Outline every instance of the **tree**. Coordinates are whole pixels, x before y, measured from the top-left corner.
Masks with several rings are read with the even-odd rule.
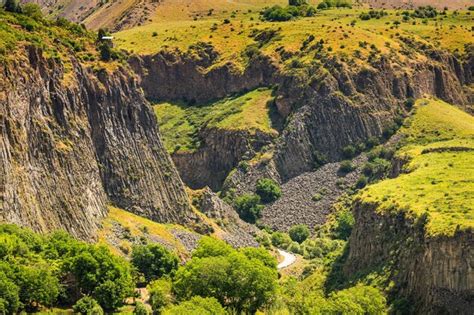
[[[139,302],[137,302],[135,306],[135,308],[133,312],[134,315],[148,315],[150,313],[148,309],[143,303]]]
[[[348,314],[386,314],[386,300],[382,293],[378,289],[360,284],[353,287],[330,294],[329,300],[335,313]]]
[[[161,279],[153,281],[147,287],[149,294],[149,302],[152,308],[155,313],[161,313],[162,309],[170,305],[174,302],[174,298],[172,292],[172,284],[170,280],[166,279]]]
[[[164,315],[223,315],[227,314],[225,310],[219,302],[214,298],[203,298],[198,296],[194,296],[191,300],[183,302],[178,305],[170,307],[163,312]]]
[[[260,196],[261,200],[265,203],[271,202],[277,200],[281,195],[281,189],[278,184],[274,180],[267,178],[263,178],[265,179],[260,179],[257,181],[256,188],[256,193]]]
[[[230,245],[223,241],[207,236],[203,236],[199,241],[198,247],[193,251],[192,256],[202,258],[207,257],[226,256],[231,253],[233,249]]]
[[[104,313],[101,307],[96,300],[89,296],[84,296],[84,297],[77,301],[75,305],[73,307],[74,312],[77,313],[84,315],[101,315]]]
[[[130,268],[129,264],[121,258],[113,255],[106,247],[100,246],[88,246],[69,259],[63,268],[66,274],[69,272],[77,279],[77,283],[72,284],[74,290],[91,296],[96,299],[101,306],[106,311],[111,311],[122,305],[125,298],[132,295],[135,286],[132,280]]]
[[[307,4],[306,0],[289,0],[289,5],[292,6],[298,6],[305,5]]]
[[[309,237],[310,233],[308,226],[301,224],[297,225],[294,225],[294,226],[290,228],[289,233],[291,239],[296,242],[301,243],[303,242]]]
[[[21,8],[18,2],[18,0],[6,0],[6,1],[4,5],[4,9],[9,12],[12,12],[17,13],[21,12]]]
[[[132,250],[132,257],[131,262],[137,269],[140,272],[144,275],[147,282],[157,279],[166,275],[173,275],[178,267],[178,257],[159,244],[150,244],[144,245],[134,246]]]
[[[260,197],[256,195],[252,194],[245,194],[235,199],[235,206],[238,213],[241,219],[247,222],[251,223],[255,223],[258,218],[260,218],[263,207],[260,203]]]
[[[43,14],[42,14],[40,6],[36,4],[32,3],[27,3],[23,5],[22,10],[22,11],[24,14],[29,16],[36,20],[39,20],[43,18]]]
[[[53,275],[49,266],[40,265],[36,266],[22,266],[17,275],[17,282],[20,288],[20,301],[30,310],[37,310],[40,305],[47,306],[52,306],[56,301],[58,297],[60,289],[59,281],[57,277]]]
[[[255,259],[261,262],[266,266],[270,268],[275,269],[277,268],[277,262],[276,258],[271,255],[268,251],[263,248],[245,247],[240,250],[247,258],[251,259]]]
[[[102,61],[110,61],[112,56],[112,50],[109,44],[107,43],[103,43],[99,46],[100,56],[100,57]]]
[[[184,266],[180,268],[176,274],[173,284],[173,289],[176,295],[179,300],[187,300],[197,295],[204,297],[215,297],[221,304],[234,310],[238,313],[253,313],[272,299],[275,293],[276,287],[277,273],[276,268],[269,267],[260,259],[254,258],[261,255],[254,252],[247,254],[233,250],[230,254],[211,257],[194,257]]]
[[[0,270],[0,313],[5,314],[13,314],[17,312],[19,308],[20,304],[19,297],[19,289],[17,285],[11,280]]]

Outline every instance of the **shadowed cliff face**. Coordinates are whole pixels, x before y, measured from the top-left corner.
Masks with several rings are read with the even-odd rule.
[[[346,275],[351,276],[362,270],[379,270],[383,266],[390,267],[390,261],[398,272],[393,272],[390,278],[395,281],[394,294],[408,298],[413,304],[415,312],[421,314],[438,314],[442,313],[457,314],[471,314],[473,307],[474,273],[471,267],[474,263],[474,241],[472,232],[468,231],[456,233],[453,237],[425,237],[422,219],[415,221],[402,215],[379,214],[376,209],[378,205],[358,203],[354,207],[355,220],[356,224],[350,238],[349,255],[344,267]]]
[[[385,129],[392,124],[395,118],[405,112],[404,102],[408,97],[418,98],[426,94],[433,95],[453,104],[457,104],[467,111],[471,111],[472,92],[466,86],[473,82],[473,55],[462,61],[447,53],[436,51],[425,51],[427,60],[402,65],[383,57],[369,67],[351,67],[335,58],[330,58],[320,65],[301,69],[285,70],[266,57],[258,55],[251,59],[245,71],[236,71],[235,67],[228,64],[209,68],[218,57],[211,47],[202,47],[196,51],[191,50],[187,53],[163,52],[153,56],[133,57],[130,61],[132,67],[139,76],[147,97],[162,100],[183,100],[198,103],[220,98],[232,93],[244,91],[259,86],[276,85],[276,107],[281,117],[286,120],[286,125],[276,143],[272,166],[278,171],[274,179],[284,182],[305,172],[312,171],[317,163],[318,156],[324,155],[329,162],[339,160],[344,146],[365,142],[370,137],[380,137]],[[240,147],[241,137],[232,142],[232,137],[208,137],[204,136],[203,141],[206,145],[193,157],[175,155],[174,160],[185,182],[193,187],[202,187],[207,184],[216,189],[220,189],[222,185],[205,178],[201,174],[218,174],[220,183],[243,156],[241,152],[235,155],[221,153],[231,147]],[[232,162],[222,168],[212,161],[224,160]],[[189,168],[189,162],[197,167]],[[232,176],[241,176],[235,172]]]
[[[39,50],[31,48],[14,62],[2,66],[0,124],[1,137],[0,145],[3,199],[0,219],[31,227],[39,232],[62,228],[79,238],[88,239],[92,238],[101,220],[106,214],[106,205],[109,201],[118,206],[157,221],[165,222],[190,223],[192,214],[182,183],[158,136],[156,119],[132,77],[124,69],[117,69],[112,73],[100,72],[96,74],[73,61],[73,69],[66,74],[62,65],[50,59],[45,59]]]

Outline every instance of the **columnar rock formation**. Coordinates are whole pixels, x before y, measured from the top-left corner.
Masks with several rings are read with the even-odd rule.
[[[193,215],[181,181],[159,138],[156,120],[134,79],[127,70],[120,68],[111,71],[103,70],[96,72],[83,66],[72,57],[72,70],[66,71],[62,63],[43,57],[41,51],[31,47],[14,61],[2,66],[0,85],[0,145],[2,185],[2,208],[0,212],[0,220],[26,225],[38,231],[45,231],[61,228],[80,238],[91,239],[105,214],[108,202],[154,220],[187,224]]]

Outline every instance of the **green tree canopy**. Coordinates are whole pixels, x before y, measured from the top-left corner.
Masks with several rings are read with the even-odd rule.
[[[177,256],[169,251],[161,245],[157,244],[149,244],[145,245],[134,246],[132,250],[132,257],[131,262],[137,269],[137,270],[143,274],[147,282],[160,278],[166,275],[173,275],[176,270],[177,270],[179,261]]]

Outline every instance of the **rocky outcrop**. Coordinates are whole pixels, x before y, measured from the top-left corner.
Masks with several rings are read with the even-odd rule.
[[[37,48],[28,48],[16,61],[3,65],[0,83],[0,146],[2,185],[2,208],[0,212],[0,220],[31,227],[39,232],[62,228],[79,238],[88,239],[92,238],[101,220],[106,214],[106,204],[110,202],[140,215],[162,222],[190,223],[193,215],[181,181],[159,138],[156,120],[136,82],[127,70],[119,67],[111,72],[104,70],[96,72],[83,66],[71,57],[72,71],[66,72],[61,62],[45,58]]]
[[[200,132],[201,146],[195,152],[179,152],[172,154],[172,158],[184,182],[190,187],[194,189],[199,189],[208,186],[215,191],[220,190],[224,181],[232,169],[234,169],[243,158],[252,156],[257,152],[265,145],[271,142],[272,138],[270,135],[260,132],[256,132],[255,136],[246,131],[231,131],[212,128],[212,129],[205,128]]]
[[[276,68],[267,57],[257,56],[249,62],[244,71],[231,62],[216,66],[212,65],[217,61],[219,56],[209,44],[199,43],[183,53],[177,50],[171,51],[166,50],[150,56],[135,56],[130,58],[129,63],[140,78],[146,97],[151,99],[173,101],[183,101],[191,104],[198,103],[203,103],[226,97],[234,93],[239,93],[257,88],[261,86],[268,86],[273,82],[273,78]]]
[[[254,247],[259,245],[255,240],[255,236],[260,232],[256,227],[241,220],[233,208],[221,199],[213,192],[209,188],[205,188],[200,192],[200,196],[198,197],[196,206],[200,211],[210,218],[214,219],[222,229],[222,233],[221,238],[230,244],[235,247]]]
[[[453,237],[444,236],[430,237],[426,236],[424,228],[426,221],[423,217],[415,219],[400,213],[385,214],[377,213],[377,204],[368,204],[358,201],[354,206],[355,224],[349,243],[349,255],[343,271],[349,276],[362,271],[379,270],[383,267],[392,268],[390,278],[395,284],[392,294],[407,299],[407,306],[413,306],[412,311],[419,314],[470,314],[474,306],[474,272],[472,268],[474,264],[474,237],[472,231],[458,231]]]

